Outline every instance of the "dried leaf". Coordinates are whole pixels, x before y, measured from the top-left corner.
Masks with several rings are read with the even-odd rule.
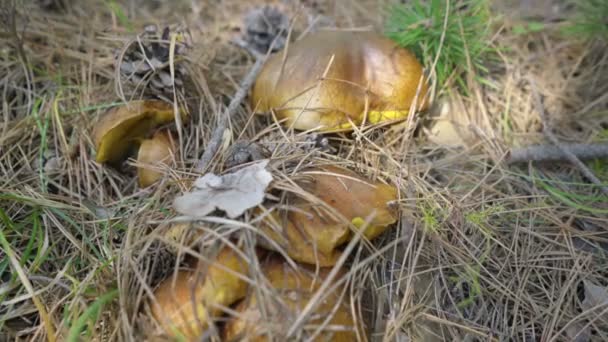
[[[83,199],[82,204],[85,207],[93,214],[96,218],[104,220],[108,220],[113,218],[115,214],[113,211],[106,208],[102,206],[97,205],[96,203],[91,200],[87,199]]]
[[[212,173],[208,173],[196,180],[194,184],[195,189],[191,192],[185,194],[175,199],[174,203],[174,207],[176,211],[184,215],[192,217],[204,217],[216,209],[223,210],[231,218],[235,218],[243,214],[246,210],[261,204],[264,199],[265,194],[265,190],[272,180],[272,175],[265,168],[268,163],[266,159],[243,168],[233,173],[227,174],[222,176],[218,176]]]
[[[447,99],[440,102],[438,106],[438,111],[437,115],[425,130],[430,141],[440,146],[457,147],[469,146],[475,143],[476,137],[468,127],[472,121],[469,114],[464,106],[464,104],[454,99]]]
[[[591,332],[589,327],[584,325],[578,321],[577,323],[571,324],[566,328],[566,334],[570,341],[577,342],[585,342],[590,341],[591,337]]]
[[[429,139],[436,144],[443,146],[461,146],[465,144],[457,129],[454,122],[450,120],[444,119],[437,119],[433,125],[430,130]]]
[[[583,310],[588,311],[593,310],[594,316],[599,314],[601,312],[605,312],[608,307],[608,288],[600,286],[598,286],[587,280],[583,280],[584,288],[585,298],[581,304]],[[608,324],[608,314],[604,313],[600,318],[604,323]]]

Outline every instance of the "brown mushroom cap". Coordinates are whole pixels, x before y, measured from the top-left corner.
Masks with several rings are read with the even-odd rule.
[[[351,224],[358,228],[365,228],[362,235],[372,240],[397,220],[396,212],[389,206],[389,202],[397,200],[397,188],[381,183],[372,183],[350,170],[332,166],[326,166],[317,170],[306,172],[307,177],[298,184],[315,198],[311,198],[289,194],[287,205],[291,208],[287,210],[276,210],[263,221],[261,229],[265,234],[285,250],[288,255],[297,261],[322,266],[329,266],[334,264],[340,256],[339,246],[352,238]],[[273,248],[269,243],[267,247]]]
[[[269,341],[268,332],[277,340],[287,340],[284,336],[287,330],[320,288],[329,273],[330,269],[324,268],[317,271],[306,267],[300,267],[296,270],[278,258],[273,258],[261,265],[263,273],[270,283],[272,293],[260,303],[256,297],[255,291],[251,291],[247,297],[236,306],[237,315],[228,322],[224,329],[224,341],[240,341],[243,337],[248,341]],[[306,337],[310,337],[319,330],[313,341],[352,341],[357,340],[357,333],[363,334],[362,320],[354,318],[349,306],[348,293],[341,297],[343,286],[323,297],[321,301],[315,306],[306,323]],[[339,272],[338,278],[343,276],[345,272]],[[266,312],[269,317],[263,317],[262,312]],[[264,311],[259,310],[261,305],[265,307]],[[292,335],[291,340],[297,340]],[[327,324],[323,325],[327,318]]]
[[[371,32],[319,31],[289,45],[286,53],[280,52],[269,58],[256,81],[251,96],[252,105],[259,112],[274,111],[279,119],[287,119],[286,124],[300,130],[319,129],[323,131],[352,130],[351,120],[355,125],[361,125],[364,121],[374,123],[405,117],[413,104],[417,103],[418,111],[428,107],[427,96],[427,86],[424,80],[422,66],[411,52],[399,46],[389,39]],[[415,103],[417,91],[420,83],[420,91]]]
[[[168,131],[160,131],[155,133],[151,139],[143,140],[138,151],[137,162],[144,164],[163,164],[167,165],[171,163],[173,154],[175,153],[176,147],[171,135]],[[143,188],[150,186],[162,177],[162,173],[146,166],[140,166],[138,169],[139,186]]]
[[[171,104],[157,100],[141,100],[139,101],[133,101],[121,106],[115,107],[105,114],[95,126],[93,133],[93,139],[96,149],[96,161],[101,163],[108,162],[116,162],[125,158],[132,144],[137,143],[144,138],[159,126],[172,122],[175,118],[173,106]]]
[[[199,265],[196,271],[179,271],[176,276],[172,276],[165,280],[154,292],[155,301],[150,303],[153,317],[158,321],[168,335],[174,338],[183,338],[194,339],[202,335],[209,325],[211,317],[216,317],[222,314],[222,306],[227,307],[245,296],[247,291],[247,283],[243,278],[247,275],[248,265],[234,250],[228,247],[224,247],[217,256],[214,263],[210,265]]]

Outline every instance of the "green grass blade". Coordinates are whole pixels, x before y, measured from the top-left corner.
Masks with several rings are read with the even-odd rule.
[[[80,341],[80,336],[82,332],[86,327],[88,323],[94,324],[98,319],[102,309],[104,305],[114,300],[118,295],[118,290],[114,289],[98,298],[93,304],[86,309],[78,318],[71,327],[68,334],[67,341],[70,342],[76,342]]]

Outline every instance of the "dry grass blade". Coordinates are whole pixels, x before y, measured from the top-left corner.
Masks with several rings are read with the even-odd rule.
[[[207,168],[215,156],[221,144],[230,120],[246,96],[265,62],[265,57],[263,58],[258,58],[245,78],[242,82],[227,108],[219,117],[219,121],[215,129],[214,129],[210,140],[206,146],[204,151],[200,159],[195,168],[197,172],[204,172]]]
[[[584,291],[607,288],[608,218],[607,198],[576,163],[544,163],[542,167],[502,162],[513,149],[546,144],[548,128],[555,139],[544,159],[570,151],[583,160],[594,145],[605,149],[608,131],[608,47],[603,40],[584,41],[560,34],[562,20],[569,20],[569,9],[558,4],[546,8],[533,1],[492,2],[496,24],[491,43],[497,45],[497,59],[484,61],[482,69],[467,70],[473,59],[460,67],[468,94],[448,88],[434,94],[430,112],[411,113],[405,121],[367,125],[350,133],[312,134],[284,127],[275,117],[256,115],[245,97],[265,56],[249,55],[232,41],[243,15],[267,0],[181,1],[60,1],[66,6],[41,8],[36,1],[0,1],[0,39],[0,181],[0,299],[0,340],[65,340],[70,336],[93,341],[135,341],[167,337],[149,313],[154,292],[164,279],[215,259],[220,246],[228,246],[249,264],[243,279],[259,305],[253,309],[273,330],[273,337],[309,340],[321,339],[327,332],[348,330],[330,319],[332,313],[347,311],[367,325],[357,340],[405,341],[500,340],[533,341],[608,340],[604,300],[591,304]],[[295,206],[286,194],[292,193],[317,206],[318,200],[299,183],[311,179],[310,171],[329,166],[345,167],[372,182],[396,186],[399,199],[390,204],[398,214],[398,222],[371,242],[361,236],[341,245],[338,265],[297,310],[273,312],[289,305],[264,275],[264,257],[256,254],[261,248],[293,270],[303,267],[261,228],[261,220],[275,210],[292,210]],[[194,44],[185,56],[178,52],[179,40],[169,35],[162,42],[163,69],[168,76],[166,100],[191,115],[179,125],[182,134],[170,164],[153,168],[164,176],[145,190],[138,187],[137,166],[144,165],[131,159],[111,165],[97,164],[92,132],[103,115],[128,99],[139,99],[150,90],[142,84],[118,83],[115,63],[122,47],[148,24],[190,27]],[[234,171],[225,133],[262,152],[238,160],[267,159],[273,181],[265,193],[263,207],[253,208],[232,220],[220,211],[185,223],[172,208],[173,199],[190,189],[200,173]],[[307,31],[320,32],[306,18],[327,17],[336,25],[332,30],[381,31],[386,19],[377,0],[345,1],[271,1],[293,19],[285,43]],[[458,126],[459,146],[444,146],[425,137],[425,126],[439,108]],[[452,26],[461,1],[449,1],[450,17],[438,16],[435,43],[441,46],[437,67],[450,52],[450,37],[459,37],[466,27]],[[202,334],[211,341],[222,341],[226,321],[247,316],[234,304],[215,308],[224,314]],[[605,159],[584,162],[604,189],[608,175]],[[345,303],[339,310],[323,305],[331,292]],[[143,37],[132,47],[153,49]],[[329,269],[310,267],[310,274],[329,274]],[[254,32],[257,42],[266,43],[264,33]],[[447,2],[433,0],[441,9],[444,14]],[[535,14],[533,24],[521,12]],[[473,51],[459,51],[457,55],[468,56]],[[163,130],[176,128],[171,120]],[[321,307],[328,317],[317,317]],[[185,63],[187,78],[179,71]]]
[[[56,341],[55,329],[54,324],[44,305],[36,294],[27,274],[25,272],[6,238],[4,234],[0,230],[0,243],[7,257],[18,276],[21,282],[28,292],[37,309],[41,319],[44,325],[46,338],[49,342],[53,342]]]

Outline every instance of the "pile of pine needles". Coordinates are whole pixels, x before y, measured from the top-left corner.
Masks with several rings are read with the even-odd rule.
[[[608,142],[608,62],[606,40],[582,38],[562,33],[562,23],[537,19],[543,25],[530,25],[526,18],[492,6],[486,14],[493,19],[482,49],[493,49],[493,58],[468,60],[478,67],[441,68],[434,72],[434,108],[424,116],[386,127],[375,127],[327,137],[334,150],[309,154],[298,147],[305,134],[284,130],[270,118],[252,117],[252,109],[244,102],[226,124],[236,138],[279,145],[272,157],[312,165],[328,163],[346,166],[373,179],[380,179],[400,188],[400,223],[372,244],[357,246],[346,261],[353,307],[365,313],[371,338],[381,340],[534,340],[608,339],[607,300],[590,301],[590,289],[608,287],[608,197],[569,161],[509,165],[506,160],[510,148],[549,143],[542,127],[549,120],[553,134],[563,143]],[[171,202],[197,174],[193,169],[242,79],[255,60],[228,39],[246,12],[264,1],[180,2],[132,1],[10,1],[0,9],[0,308],[0,339],[51,340],[141,340],[153,325],[140,310],[156,284],[180,265],[180,256],[190,251],[165,235],[172,217]],[[149,22],[164,25],[178,23],[190,26],[196,46],[189,56],[194,86],[176,98],[188,107],[194,124],[184,127],[180,160],[161,183],[144,191],[138,188],[128,164],[124,172],[95,163],[90,132],[101,114],[119,103],[114,69],[116,52]],[[330,18],[340,27],[386,29],[384,1],[302,1],[298,19]],[[210,232],[200,244],[207,247],[242,230],[241,239],[252,242],[250,216],[237,221],[218,218],[197,223],[197,229]],[[447,115],[457,127],[457,144],[445,145],[432,140],[434,115]],[[585,164],[605,185],[608,179],[608,161],[597,159]],[[221,172],[225,150],[221,150],[208,169]],[[548,118],[544,119],[533,94],[538,93]],[[276,169],[276,177],[287,179],[290,170]],[[442,22],[430,26],[443,29]]]

